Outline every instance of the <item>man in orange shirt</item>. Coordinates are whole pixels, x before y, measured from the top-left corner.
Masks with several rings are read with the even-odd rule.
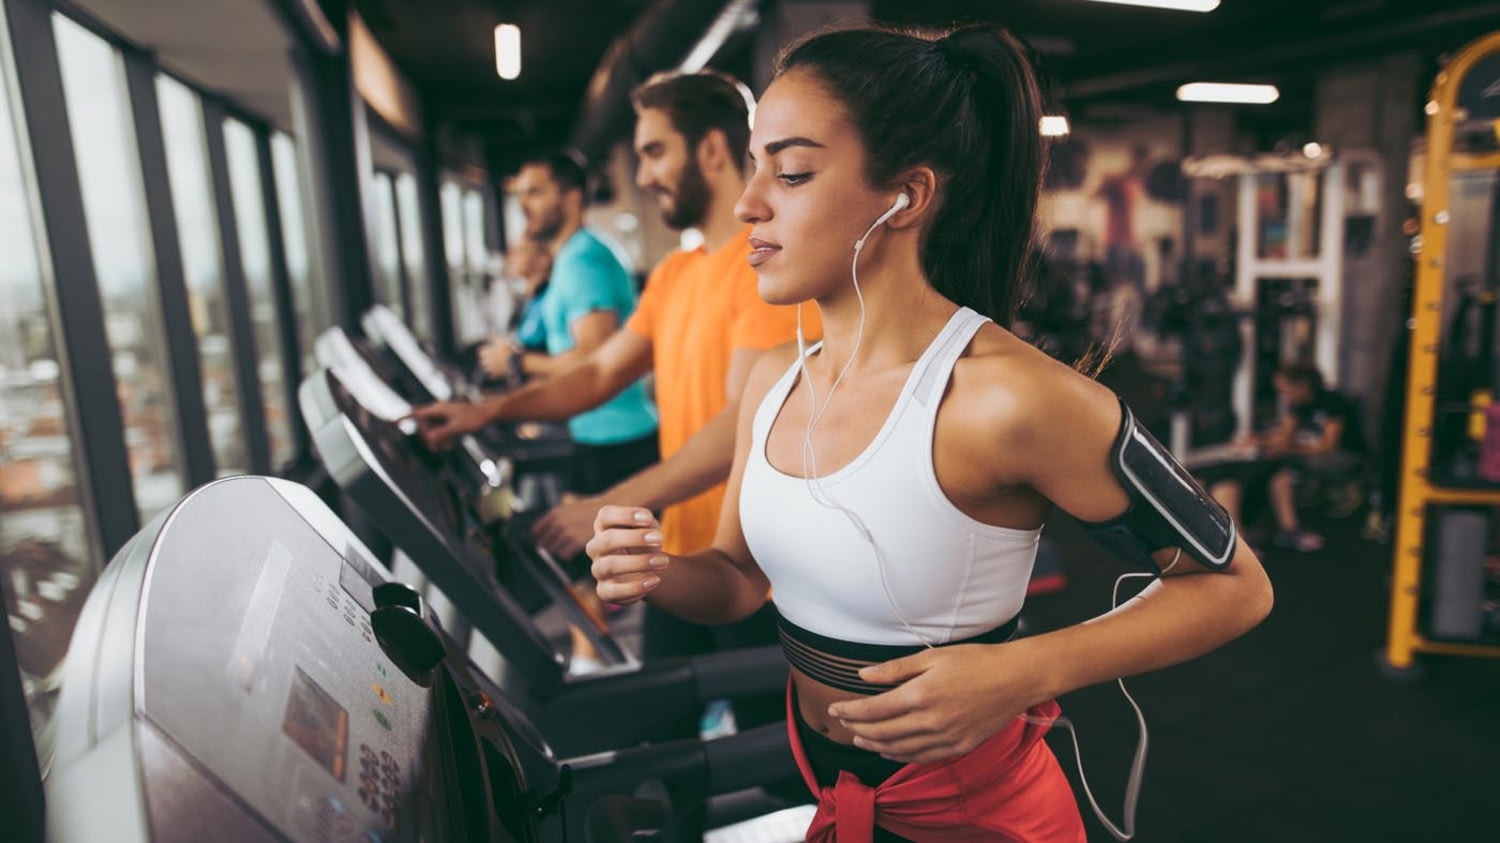
[[[655,368],[661,461],[598,496],[561,504],[536,525],[537,542],[564,560],[578,554],[592,537],[595,514],[603,503],[661,510],[662,547],[669,553],[688,553],[712,542],[733,457],[738,401],[749,373],[762,351],[795,339],[796,309],[768,305],[758,296],[756,275],[749,265],[749,228],[735,218],[734,206],[743,190],[749,131],[750,94],[742,84],[724,75],[707,71],[693,74],[658,74],[632,94],[637,116],[634,144],[640,160],[636,185],[657,195],[667,224],[675,229],[697,228],[705,235],[703,247],[670,255],[653,270],[634,314],[578,367],[546,381],[478,403],[441,403],[416,410],[427,443],[439,447],[494,422],[517,420],[563,420],[599,405]],[[705,650],[707,631],[648,608],[644,639],[647,659]],[[776,642],[773,618],[753,618],[743,623],[760,632],[743,637],[732,629],[720,629],[715,637],[724,645]],[[815,308],[804,311],[804,330],[813,338],[822,334]],[[761,717],[744,717],[737,706],[737,718],[743,728]],[[776,720],[781,717],[779,696],[769,704]]]

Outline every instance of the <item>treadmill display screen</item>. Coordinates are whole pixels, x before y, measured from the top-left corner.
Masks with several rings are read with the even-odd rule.
[[[367,614],[375,611],[376,607],[373,600],[373,588],[382,581],[364,560],[359,553],[350,549],[345,552],[345,564],[341,566],[340,584],[346,594],[350,595]]]
[[[299,668],[296,668],[288,700],[282,728],[284,733],[339,781],[343,783],[349,723],[347,713],[343,707]]]

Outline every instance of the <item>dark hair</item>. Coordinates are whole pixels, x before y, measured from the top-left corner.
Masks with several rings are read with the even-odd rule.
[[[584,166],[569,153],[561,151],[555,151],[536,155],[523,160],[519,169],[529,166],[544,166],[548,168],[552,177],[563,194],[573,190],[581,191],[587,199],[587,175]]]
[[[920,248],[920,261],[930,283],[945,297],[1009,326],[1030,269],[1034,219],[1044,161],[1044,144],[1040,134],[1041,92],[1024,45],[1002,29],[975,25],[942,33],[913,33],[871,28],[822,32],[790,46],[778,61],[777,76],[796,70],[813,73],[845,107],[857,129],[867,153],[866,181],[878,189],[892,188],[912,167],[931,166],[939,178],[939,206]]]
[[[1298,361],[1282,364],[1275,372],[1290,382],[1306,386],[1315,394],[1324,392],[1325,386],[1324,379],[1319,369],[1314,364],[1304,361]]]
[[[704,70],[696,73],[685,73],[669,71],[655,74],[631,93],[631,101],[636,110],[659,109],[666,113],[674,129],[685,138],[690,154],[711,130],[718,129],[725,135],[730,154],[739,167],[743,167],[747,156],[750,131],[750,114],[753,98],[748,89],[734,77],[712,70]]]

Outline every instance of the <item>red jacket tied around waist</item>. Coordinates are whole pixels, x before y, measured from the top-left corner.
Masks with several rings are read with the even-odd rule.
[[[1060,711],[1055,700],[1034,708],[1028,713],[1042,722],[1036,723],[1018,719],[966,755],[938,762],[906,765],[877,787],[868,787],[851,772],[842,771],[833,787],[818,786],[795,726],[795,713],[789,710],[788,726],[793,752],[805,782],[818,799],[818,809],[805,838],[812,843],[871,843],[876,823],[894,833],[922,843],[1007,840],[1028,843],[1084,843],[1086,836],[1071,787],[1043,738]]]

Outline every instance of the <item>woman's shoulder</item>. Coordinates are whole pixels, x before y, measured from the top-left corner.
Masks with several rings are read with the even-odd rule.
[[[1059,431],[1108,426],[1112,432],[1119,420],[1118,399],[1111,390],[1065,363],[1054,358],[999,325],[987,324],[976,335],[974,341],[955,365],[946,402],[959,411],[962,418],[982,434],[1013,439],[1040,441],[1051,440]]]
[[[758,401],[770,391],[773,385],[783,377],[798,359],[798,344],[794,341],[769,348],[757,358],[747,379],[743,395],[747,399]]]

